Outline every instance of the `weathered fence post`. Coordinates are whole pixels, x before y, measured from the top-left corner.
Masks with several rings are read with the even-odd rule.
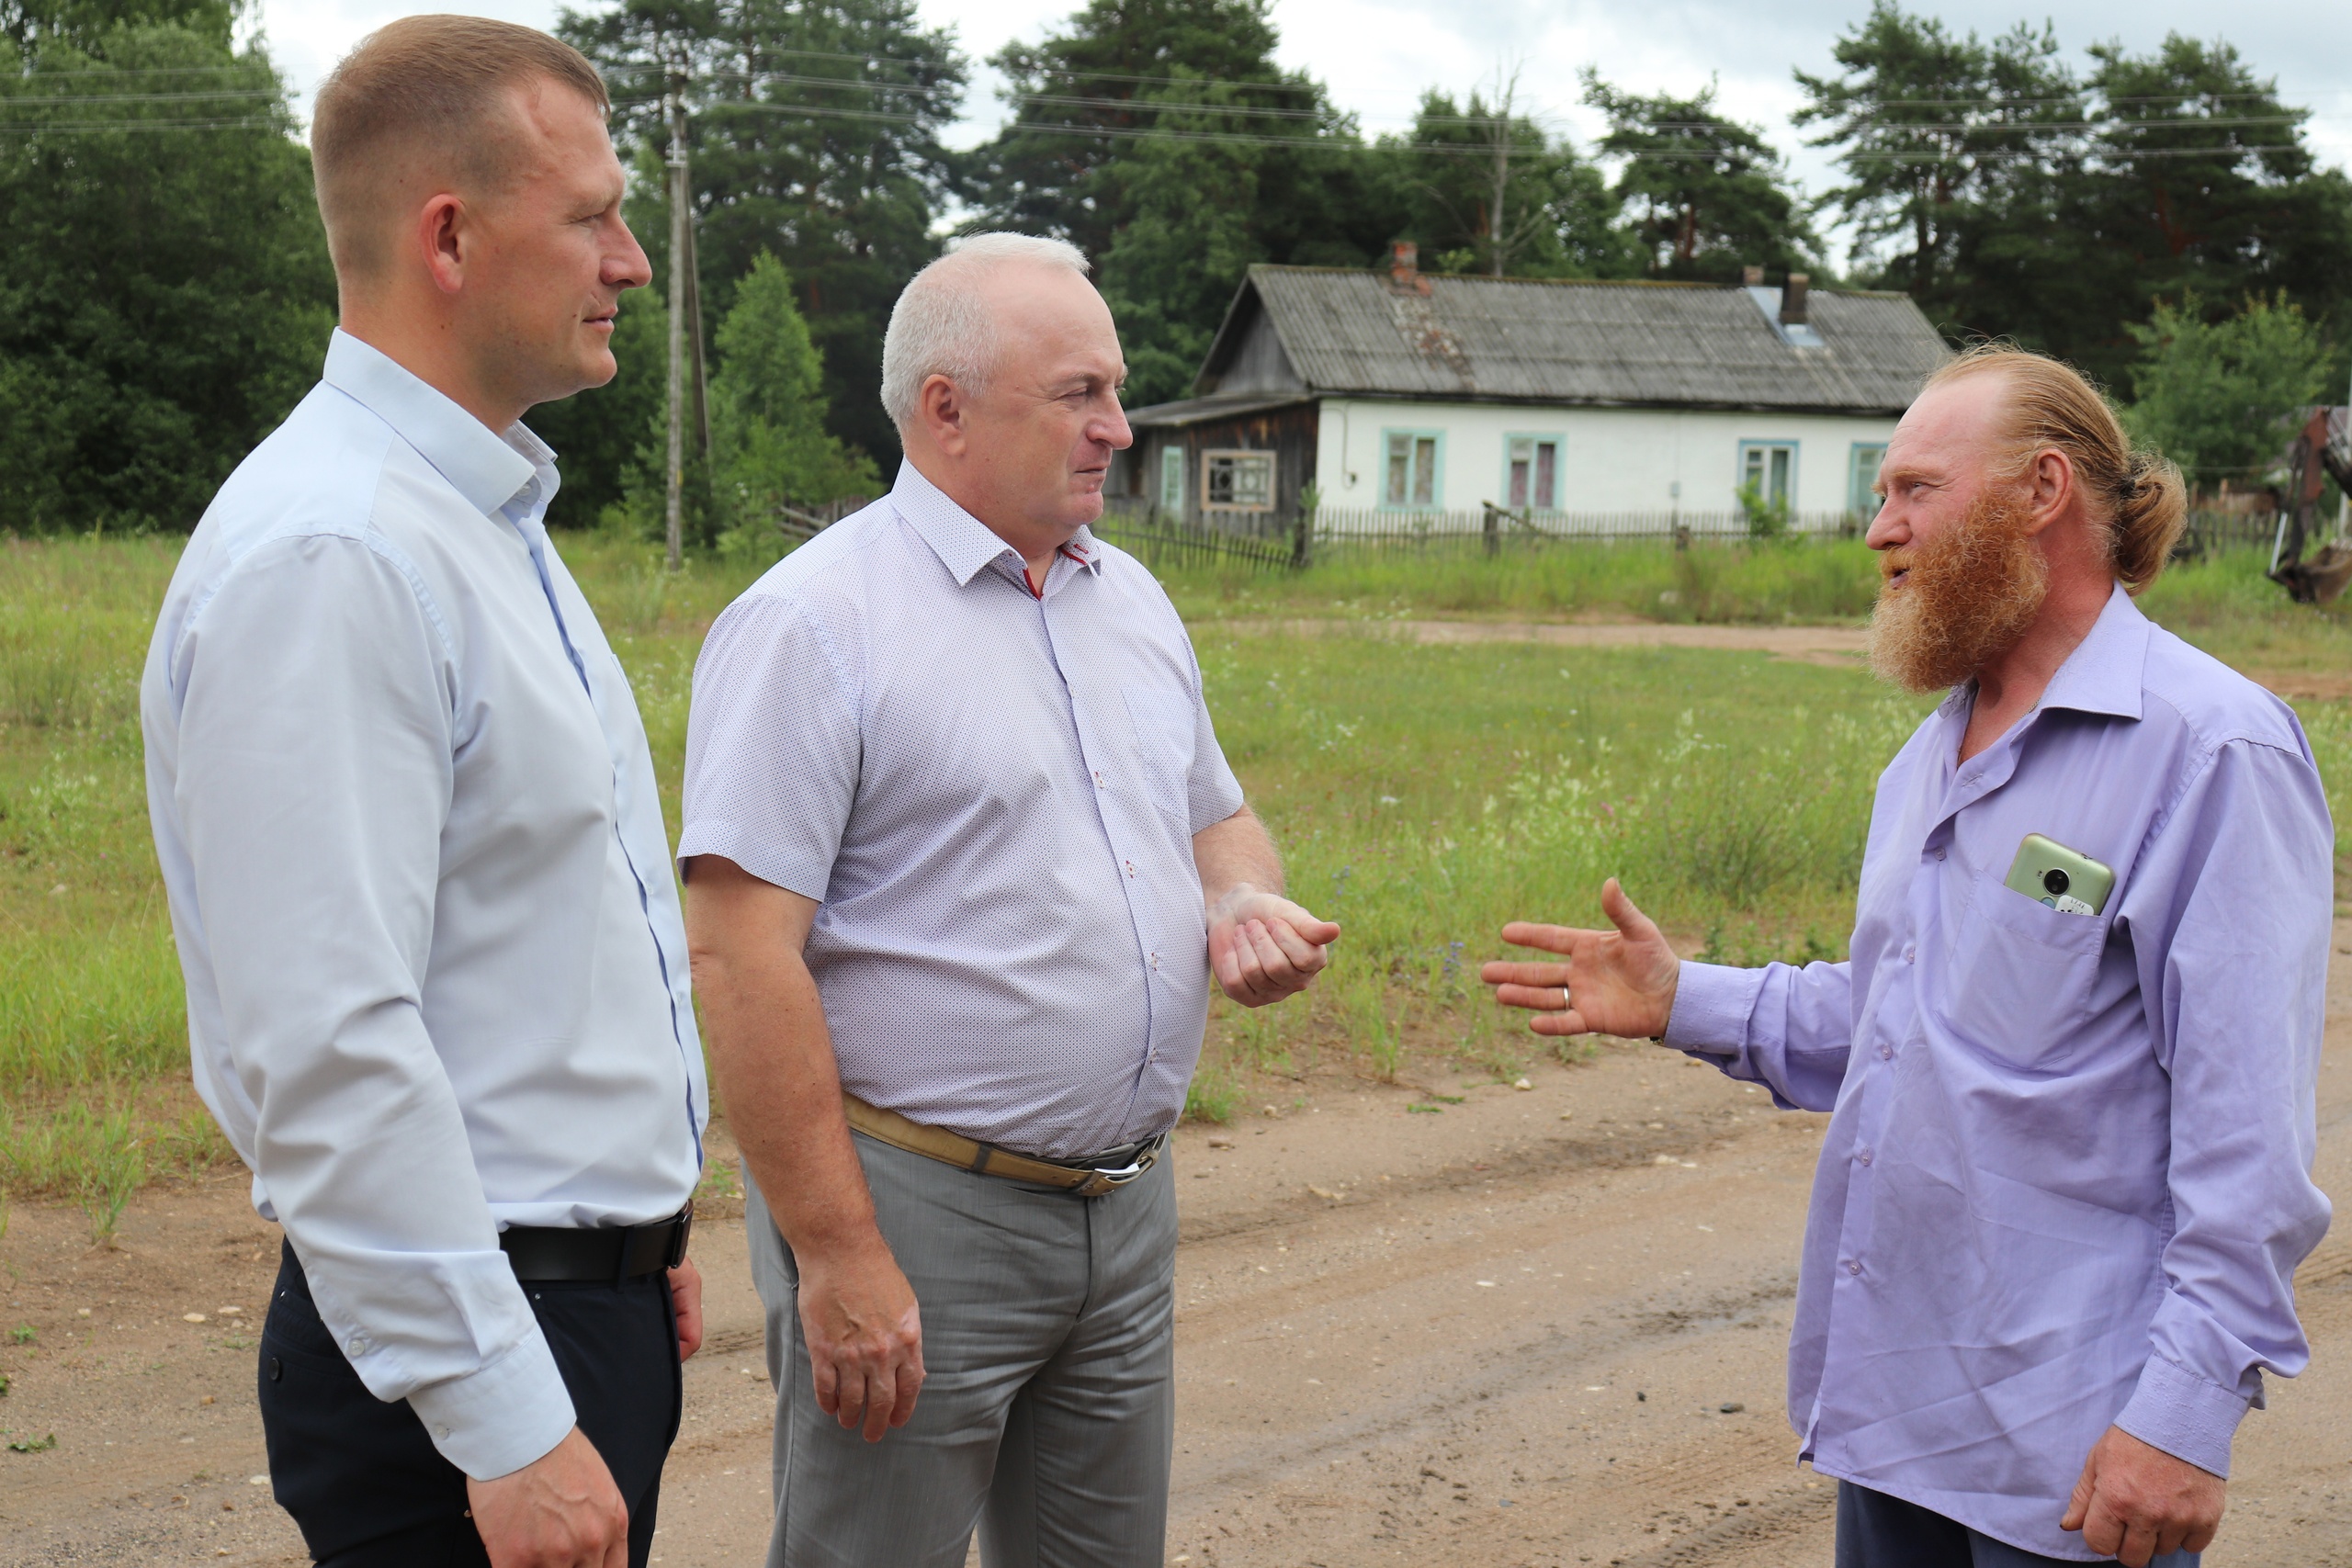
[[[1499,554],[1499,526],[1500,510],[1493,502],[1483,502],[1482,530],[1484,553],[1490,558]]]

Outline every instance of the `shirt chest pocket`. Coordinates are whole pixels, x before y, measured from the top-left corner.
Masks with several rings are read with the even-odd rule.
[[[2072,1057],[2089,1018],[2092,997],[2112,917],[2062,913],[2005,886],[2001,878],[1988,874],[1980,879],[1952,942],[1950,972],[1943,988],[1946,1016],[1964,1044],[2021,1069],[2056,1070]]]
[[[1195,739],[1194,702],[1188,691],[1162,686],[1130,684],[1123,689],[1125,708],[1132,728],[1136,761],[1148,798],[1155,809],[1189,835],[1190,829],[1189,787]]]

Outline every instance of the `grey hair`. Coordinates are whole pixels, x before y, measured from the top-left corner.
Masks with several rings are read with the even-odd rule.
[[[1064,267],[1084,277],[1091,269],[1080,249],[1064,241],[994,231],[967,236],[920,272],[902,291],[891,313],[882,349],[881,402],[893,422],[904,427],[915,418],[921,388],[933,375],[944,376],[967,392],[982,389],[998,367],[1002,345],[993,315],[982,299],[979,284],[989,274],[1010,262]]]

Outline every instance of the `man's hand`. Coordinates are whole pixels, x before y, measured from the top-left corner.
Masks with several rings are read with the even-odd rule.
[[[2091,1450],[2061,1522],[2062,1529],[2081,1531],[2086,1548],[2116,1559],[2130,1568],[2144,1568],[2153,1556],[2181,1551],[2202,1552],[2213,1540],[2225,1506],[2226,1481],[2111,1426]]]
[[[516,1472],[490,1481],[467,1480],[469,1510],[493,1568],[627,1568],[628,1558],[628,1510],[599,1453],[576,1427],[546,1456]]]
[[[868,1246],[852,1249],[794,1249],[799,1275],[798,1306],[810,1357],[813,1391],[820,1408],[848,1429],[863,1425],[865,1441],[879,1442],[888,1428],[904,1426],[911,1416],[924,1379],[919,1305],[910,1287],[877,1233]]]
[[[1679,977],[1679,960],[1656,925],[1633,904],[1613,876],[1603,885],[1602,908],[1617,929],[1602,931],[1514,921],[1501,931],[1504,942],[1565,955],[1565,963],[1495,961],[1482,965],[1482,980],[1496,987],[1498,1004],[1536,1010],[1530,1028],[1538,1034],[1562,1036],[1598,1032],[1633,1038],[1662,1036],[1670,1017]]]
[[[704,1339],[704,1322],[702,1305],[703,1282],[696,1265],[689,1258],[668,1271],[667,1281],[672,1293],[678,1343],[679,1359],[682,1363],[696,1352]]]
[[[1328,948],[1341,934],[1338,924],[1319,919],[1289,899],[1238,883],[1226,891],[1208,910],[1207,944],[1212,969],[1227,996],[1245,1007],[1263,1007],[1305,989],[1329,963]]]

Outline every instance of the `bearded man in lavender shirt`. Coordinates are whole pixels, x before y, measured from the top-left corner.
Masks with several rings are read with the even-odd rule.
[[[1838,1479],[1838,1568],[2003,1568],[2056,1561],[2192,1564],[2218,1529],[2235,1427],[2262,1396],[2262,1371],[2294,1376],[2309,1359],[2290,1294],[2293,1270],[2326,1232],[2330,1206],[2310,1179],[2332,898],[2333,829],[2309,745],[2287,705],[2145,620],[2132,600],[2160,571],[2184,521],[2177,471],[2130,445],[2102,399],[2072,369],[2041,356],[1986,347],[1939,370],[1900,423],[1879,476],[1884,504],[1868,534],[1885,575],[1871,640],[1878,672],[1914,692],[1952,688],[1882,775],[1860,876],[1849,962],[1746,970],[1682,962],[1611,878],[1601,894],[1611,932],[1514,923],[1502,935],[1560,958],[1486,965],[1501,1003],[1537,1010],[1536,1032],[1651,1037],[1770,1089],[1782,1107],[1832,1111],[1813,1194],[1790,1357],[1790,1416],[1816,1471]],[[2020,891],[2015,868],[2047,864],[2050,845],[2060,847],[2084,885]]]

